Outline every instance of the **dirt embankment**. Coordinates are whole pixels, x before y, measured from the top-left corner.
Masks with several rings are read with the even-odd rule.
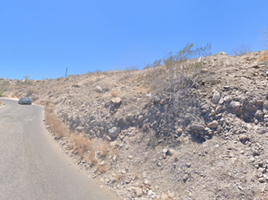
[[[12,97],[30,96],[36,103],[46,105],[47,122],[58,143],[63,146],[67,153],[72,157],[94,177],[102,184],[106,185],[126,199],[266,199],[268,192],[268,151],[266,147],[268,143],[267,129],[268,125],[268,71],[267,52],[263,51],[240,56],[217,55],[175,64],[170,67],[161,66],[139,71],[120,71],[95,73],[50,80],[36,81],[1,80],[5,88],[4,95]]]

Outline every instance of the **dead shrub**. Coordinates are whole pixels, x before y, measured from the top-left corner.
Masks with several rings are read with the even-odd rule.
[[[111,90],[111,96],[114,97],[118,96],[118,92],[113,90],[112,92]]]
[[[107,169],[105,165],[99,165],[97,171],[102,174],[106,173],[107,171]]]
[[[117,173],[115,176],[116,182],[120,182],[124,177],[124,175],[120,173]]]
[[[91,151],[86,155],[85,160],[89,163],[90,167],[93,167],[97,165],[98,163],[98,161],[95,156],[95,151],[93,150]]]
[[[105,142],[101,144],[98,150],[99,150],[100,154],[101,159],[102,158],[104,158],[109,154],[110,150],[109,147],[109,143],[107,142]]]
[[[263,62],[267,61],[268,55],[268,53],[267,52],[263,53],[260,57],[257,58],[257,62]]]
[[[237,48],[233,49],[232,55],[237,56],[239,56],[251,53],[252,51],[250,47],[246,45],[242,45],[239,47],[235,47]]]
[[[132,83],[136,81],[136,78],[134,77],[130,79],[131,84]]]
[[[111,154],[114,156],[119,156],[120,149],[118,148],[120,147],[116,147],[111,149]]]
[[[74,144],[74,145],[77,150],[79,155],[82,159],[85,158],[85,153],[90,150],[91,150],[92,145],[91,141],[82,134],[78,134],[80,135],[76,135],[72,136],[72,137]]]
[[[69,132],[64,126],[62,122],[57,118],[55,113],[54,112],[53,106],[50,106],[46,105],[45,108],[45,118],[51,129],[54,133],[55,139],[59,139],[64,136],[67,136]]]

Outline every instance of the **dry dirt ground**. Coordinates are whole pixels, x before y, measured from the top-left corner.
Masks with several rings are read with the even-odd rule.
[[[67,154],[101,184],[116,192],[123,199],[160,199],[164,200],[189,199],[195,200],[222,199],[255,199],[268,199],[268,90],[268,51],[262,51],[240,56],[217,55],[176,63],[171,66],[162,66],[136,71],[118,71],[91,73],[64,78],[41,80],[16,80],[4,79],[0,80],[2,96],[17,98],[24,96],[30,96],[36,104],[44,105],[46,112],[46,125]]]

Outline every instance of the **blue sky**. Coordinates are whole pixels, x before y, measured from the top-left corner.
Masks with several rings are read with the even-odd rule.
[[[212,46],[212,53],[223,51],[231,53],[234,48],[246,45],[253,51],[266,50],[263,37],[260,31],[268,27],[268,0],[226,0],[222,1],[212,0],[118,0],[74,0],[47,0],[43,1],[31,0],[0,0],[0,77],[5,78],[23,79],[23,75],[29,75],[31,79],[39,79],[63,77],[67,66],[70,74],[81,74],[98,70],[102,71],[135,67],[142,69],[145,65],[161,58],[170,51],[178,51],[190,41],[196,47],[204,46],[210,42]]]

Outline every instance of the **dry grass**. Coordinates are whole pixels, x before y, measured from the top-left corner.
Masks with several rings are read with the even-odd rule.
[[[79,155],[82,159],[85,158],[85,154],[86,152],[91,150],[92,148],[92,142],[82,134],[76,134],[78,135],[73,135],[72,138],[75,148],[77,151]]]
[[[118,96],[118,92],[113,90],[114,91],[110,91],[112,92],[110,93],[112,97],[114,97]]]
[[[110,152],[109,143],[107,142],[103,142],[99,147],[98,149],[100,153],[100,157],[102,158],[106,158],[106,157],[109,153]]]
[[[53,111],[53,106],[50,106],[48,103],[45,107],[45,117],[47,122],[50,126],[51,129],[54,133],[55,139],[59,139],[65,136],[67,136],[69,135],[69,131],[65,128],[63,123],[57,118],[55,113]]]
[[[124,177],[124,175],[120,173],[117,173],[115,176],[116,182],[120,182]]]
[[[98,161],[95,156],[95,151],[93,150],[91,151],[87,154],[85,155],[85,159],[89,164],[90,162],[90,167],[93,167],[97,165],[98,163]]]
[[[99,165],[97,171],[102,174],[106,173],[107,171],[107,169],[105,165]]]
[[[263,53],[260,57],[257,58],[257,62],[263,62],[267,61],[268,55],[268,53],[267,52]]]
[[[111,149],[111,154],[114,156],[119,156],[120,149],[118,148],[120,147],[116,147]]]

